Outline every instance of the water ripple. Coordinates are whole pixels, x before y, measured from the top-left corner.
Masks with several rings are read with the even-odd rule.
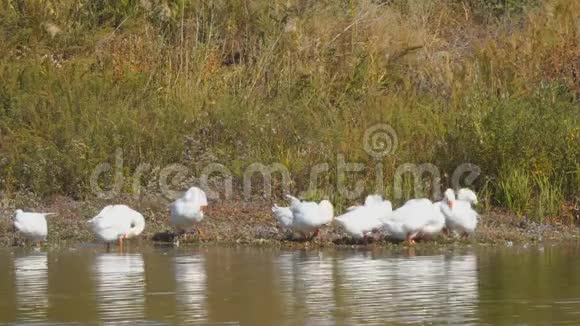
[[[290,251],[211,248],[202,250],[150,252],[143,254],[104,254],[86,249],[86,255],[66,255],[56,250],[45,253],[0,251],[0,323],[17,324],[136,324],[159,325],[182,324],[232,325],[239,324],[296,325],[475,324],[492,325],[502,321],[511,324],[578,324],[580,278],[575,271],[579,268],[578,254],[530,251],[525,255],[508,250],[480,249],[457,251],[428,256],[402,256],[380,251],[372,252],[332,250],[324,251]]]

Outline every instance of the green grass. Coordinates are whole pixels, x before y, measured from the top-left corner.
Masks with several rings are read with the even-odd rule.
[[[501,181],[498,183],[499,201],[501,203],[511,211],[519,215],[523,215],[529,213],[533,192],[532,186],[533,186],[530,176],[524,171],[516,168],[514,169],[510,169],[502,173],[499,177]]]
[[[557,201],[573,200],[578,190],[580,151],[577,73],[578,38],[576,24],[580,10],[577,0],[528,1],[346,1],[340,2],[246,1],[96,1],[88,3],[41,0],[21,1],[2,0],[0,8],[0,189],[9,195],[26,190],[44,197],[59,193],[77,198],[93,197],[89,182],[92,171],[100,162],[114,163],[116,149],[122,149],[126,183],[140,163],[152,164],[142,181],[157,179],[160,168],[172,163],[183,164],[197,175],[207,163],[220,162],[233,172],[238,185],[246,166],[254,162],[281,162],[292,172],[294,192],[308,190],[310,167],[320,162],[330,162],[330,172],[320,179],[320,189],[312,197],[326,196],[349,205],[336,190],[336,154],[343,154],[348,162],[362,162],[369,168],[343,180],[351,189],[361,180],[369,193],[376,188],[376,160],[365,152],[362,143],[365,130],[376,123],[389,123],[396,131],[400,143],[395,153],[382,159],[385,194],[391,194],[395,170],[404,163],[432,163],[440,168],[445,185],[456,166],[467,161],[478,165],[484,175],[473,186],[484,190],[492,202],[521,214],[532,207],[536,191],[540,193],[542,216],[554,214]],[[412,181],[405,179],[405,193],[412,188]],[[547,176],[540,183],[531,176]],[[524,177],[528,183],[518,184]]]
[[[541,221],[546,217],[555,217],[559,216],[561,205],[563,198],[559,183],[551,181],[547,177],[543,176],[544,177],[536,177],[535,182],[538,188],[537,192],[535,214]]]

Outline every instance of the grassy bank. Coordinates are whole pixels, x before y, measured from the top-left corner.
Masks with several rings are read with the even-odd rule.
[[[500,207],[519,216],[574,221],[580,186],[580,114],[579,97],[580,53],[578,44],[580,3],[573,0],[447,1],[155,1],[0,1],[0,188],[4,201],[13,203],[18,193],[32,193],[41,198],[62,195],[83,201],[95,198],[89,181],[96,166],[104,162],[114,164],[116,150],[122,152],[124,182],[120,196],[131,194],[134,174],[142,162],[150,165],[139,179],[147,193],[157,193],[160,169],[169,164],[183,164],[191,174],[185,183],[194,184],[204,167],[213,162],[225,165],[233,173],[235,186],[239,190],[244,169],[253,162],[281,163],[292,173],[291,191],[304,191],[309,185],[310,166],[330,161],[329,172],[319,179],[318,191],[304,194],[312,198],[327,196],[341,207],[350,204],[336,188],[340,181],[351,187],[362,180],[368,193],[377,189],[392,198],[392,183],[398,167],[405,163],[432,163],[440,169],[443,184],[448,185],[454,169],[464,162],[476,164],[483,172],[473,185],[479,192],[484,208]],[[377,160],[363,149],[364,132],[377,123],[388,123],[396,132],[398,143],[396,151]],[[361,172],[338,181],[335,161],[338,154],[368,167]],[[98,180],[105,187],[113,183],[114,172]],[[414,196],[411,182],[403,182],[405,197]],[[283,190],[278,181],[273,190],[279,195]]]

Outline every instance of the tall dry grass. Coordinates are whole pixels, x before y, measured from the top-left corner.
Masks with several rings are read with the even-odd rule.
[[[557,211],[550,207],[577,198],[580,181],[579,92],[580,55],[578,43],[580,3],[572,0],[447,1],[206,1],[172,1],[150,0],[97,1],[1,0],[0,15],[0,188],[7,194],[27,190],[44,196],[56,193],[77,197],[91,196],[88,179],[96,164],[113,161],[116,148],[122,148],[126,176],[130,177],[139,163],[146,162],[157,168],[173,162],[187,165],[195,175],[208,162],[222,162],[240,178],[245,167],[254,162],[282,162],[293,174],[293,189],[307,189],[310,166],[320,162],[334,162],[339,152],[349,161],[375,166],[377,162],[363,151],[362,140],[365,130],[378,122],[389,123],[397,132],[399,143],[396,153],[383,159],[385,185],[391,185],[396,168],[405,162],[432,163],[448,174],[463,161],[479,165],[485,175],[474,186],[484,188],[492,205],[532,208],[535,200],[549,201],[536,216]],[[512,169],[530,177],[527,203],[513,204],[505,192],[521,186],[519,179],[506,177]],[[336,191],[335,165],[321,182],[319,191],[311,196],[330,196],[337,202],[345,201]],[[346,180],[348,185],[363,179],[369,190],[374,189],[377,171],[371,168]]]

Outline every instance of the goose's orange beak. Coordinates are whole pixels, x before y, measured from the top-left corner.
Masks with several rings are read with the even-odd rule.
[[[453,200],[446,200],[448,206],[452,209],[455,207],[455,201]]]

